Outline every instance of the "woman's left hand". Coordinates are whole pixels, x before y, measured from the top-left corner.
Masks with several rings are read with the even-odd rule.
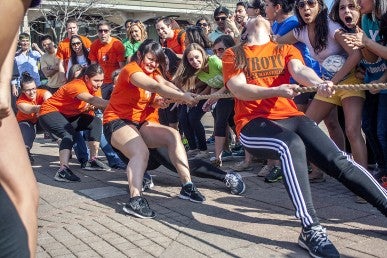
[[[159,96],[155,98],[152,104],[153,107],[158,108],[165,108],[169,106],[169,101],[164,98],[163,98]]]

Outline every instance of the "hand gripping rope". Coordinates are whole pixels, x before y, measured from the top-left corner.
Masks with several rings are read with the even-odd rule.
[[[387,83],[369,83],[367,84],[351,84],[335,85],[331,86],[332,89],[337,90],[372,90],[387,89]],[[195,96],[195,99],[199,100],[206,99],[213,99],[230,98],[234,97],[232,94],[228,93],[226,94],[221,94],[203,95],[199,95]],[[316,92],[320,86],[316,85],[318,86],[300,87],[293,89],[293,91],[301,93],[312,92]]]

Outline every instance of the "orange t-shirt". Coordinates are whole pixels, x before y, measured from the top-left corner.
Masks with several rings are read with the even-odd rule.
[[[180,32],[182,30],[178,29],[175,29],[173,38],[167,39],[166,40],[166,47],[170,48],[171,49],[177,54],[183,54],[183,53],[185,49],[185,41],[186,33],[184,32],[181,33]],[[179,35],[179,34],[180,33],[180,38],[178,35]]]
[[[89,56],[88,56],[90,60],[98,63],[103,68],[104,72],[104,83],[113,83],[111,76],[115,70],[120,68],[119,62],[125,62],[125,48],[121,41],[115,38],[111,38],[111,42],[104,44],[98,39],[93,42],[90,49]]]
[[[96,97],[101,97],[101,88],[96,92],[89,90],[85,82],[81,79],[76,79],[66,84],[59,88],[59,90],[55,92],[53,96],[44,102],[40,109],[39,116],[47,114],[53,112],[59,112],[65,116],[71,117],[78,115],[82,113],[87,113],[94,116],[94,112],[87,109],[87,103],[77,98],[79,94],[87,92]]]
[[[34,100],[29,99],[24,93],[22,93],[16,102],[16,104],[27,103],[27,104],[36,105],[42,105],[44,101],[44,96],[47,91],[48,90],[41,89],[37,89],[36,94],[36,99]],[[38,121],[37,115],[36,113],[26,114],[19,110],[18,111],[16,117],[18,122],[25,121],[26,121],[30,122],[34,124]]]
[[[58,58],[64,60],[65,69],[67,70],[67,65],[71,55],[70,39],[68,38],[66,38],[58,44],[58,47],[56,55]],[[87,37],[79,35],[81,39],[84,46],[88,49],[89,49],[92,43],[91,42]]]
[[[104,112],[103,119],[103,123],[105,124],[118,119],[123,119],[138,123],[142,123],[146,121],[150,121],[154,122],[158,120],[155,116],[156,110],[155,108],[151,106],[155,98],[156,94],[145,90],[134,85],[130,81],[131,76],[135,73],[140,72],[145,73],[137,63],[133,61],[126,65],[122,70],[112,93],[109,103]],[[160,73],[156,72],[147,75],[152,78],[153,78]]]
[[[284,84],[288,84],[291,76],[287,68],[287,63],[292,59],[297,59],[303,61],[301,54],[296,48],[290,45],[278,45],[272,42],[259,46],[244,46],[244,51],[247,58],[248,65],[245,74],[248,84],[253,84],[262,87],[275,87]],[[293,100],[281,96],[253,101],[243,101],[235,98],[235,114],[234,118],[236,125],[236,129],[239,135],[242,128],[252,119],[260,117],[275,120],[289,118],[289,117],[303,115],[297,108]],[[235,63],[236,58],[232,49],[227,49],[222,58],[224,82],[226,86],[230,78],[243,72],[243,70],[236,68]]]

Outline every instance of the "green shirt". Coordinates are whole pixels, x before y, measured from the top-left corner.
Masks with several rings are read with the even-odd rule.
[[[199,80],[205,83],[212,88],[219,89],[223,87],[224,85],[223,81],[222,66],[222,61],[215,55],[211,55],[213,56],[209,56],[208,62],[208,66],[209,72],[207,73],[203,71],[200,71],[197,76]]]
[[[138,41],[139,42],[131,43],[128,38],[123,41],[123,45],[125,46],[125,56],[126,58],[133,55],[138,49],[142,42]]]

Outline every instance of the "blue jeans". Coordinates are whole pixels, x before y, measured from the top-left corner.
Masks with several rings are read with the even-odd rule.
[[[78,161],[82,164],[83,163],[87,162],[89,159],[89,151],[85,142],[84,137],[84,131],[80,131],[75,134],[73,140],[74,138],[74,143],[73,148]]]
[[[202,151],[207,150],[206,139],[205,134],[205,130],[201,120],[205,113],[202,109],[203,105],[206,100],[201,100],[197,105],[193,107],[189,107],[186,105],[181,105],[179,112],[179,122],[181,127],[188,142],[190,149],[193,150],[198,149]]]
[[[377,118],[379,110],[378,103],[380,94],[372,94],[366,90],[366,98],[364,104],[362,116],[362,127],[363,131],[366,136],[367,143],[370,147],[374,156],[374,160],[378,163],[379,166],[385,166],[383,160],[383,156],[380,144],[378,138],[377,133],[378,121],[377,123],[378,117]]]
[[[22,121],[18,123],[21,131],[25,146],[31,149],[36,136],[36,129],[35,124],[33,124],[27,121]]]
[[[126,165],[118,156],[111,146],[107,141],[103,133],[102,134],[101,136],[100,147],[104,153],[107,159],[108,163],[109,166],[114,168],[117,167],[126,167]],[[84,132],[79,132],[75,138],[74,136],[74,151],[77,158],[80,163],[81,163],[85,162],[89,160],[89,151],[85,143],[85,137],[88,133],[88,131],[82,131]]]

